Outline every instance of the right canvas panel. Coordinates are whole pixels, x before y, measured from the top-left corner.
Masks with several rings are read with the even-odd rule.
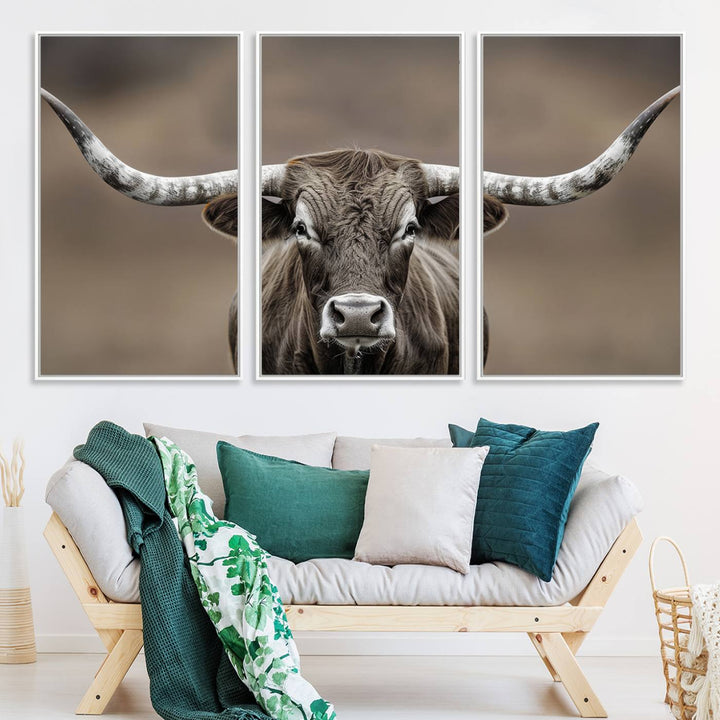
[[[681,36],[485,36],[481,44],[483,173],[482,307],[478,309],[479,373],[480,377],[621,377],[682,378],[682,369],[681,56]]]

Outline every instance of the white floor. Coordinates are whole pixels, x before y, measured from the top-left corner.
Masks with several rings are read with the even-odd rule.
[[[561,685],[552,683],[544,667],[536,657],[371,657],[307,656],[303,661],[303,672],[324,697],[335,704],[339,720],[442,719],[486,719],[527,720],[531,718],[550,719],[576,717],[575,709]],[[32,665],[0,665],[0,717],[4,720],[51,720],[70,717],[101,661],[101,655],[80,655],[44,654]],[[664,685],[659,660],[652,658],[585,658],[580,662],[611,717],[620,720],[663,720],[671,717],[663,703]],[[141,655],[106,710],[105,717],[119,719],[147,720],[158,717],[150,705],[147,678]]]

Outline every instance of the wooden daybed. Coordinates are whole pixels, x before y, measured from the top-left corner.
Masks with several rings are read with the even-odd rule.
[[[594,718],[607,717],[606,711],[580,668],[575,655],[592,629],[642,540],[637,522],[633,518],[618,537],[586,588],[567,604],[549,607],[434,606],[294,605],[285,606],[292,631],[439,632],[511,632],[526,633],[546,666],[553,680],[563,684],[582,717]],[[54,512],[44,530],[44,535],[108,653],[76,710],[76,714],[101,715],[143,646],[141,604],[117,603],[109,600],[100,589],[76,544],[58,516]]]

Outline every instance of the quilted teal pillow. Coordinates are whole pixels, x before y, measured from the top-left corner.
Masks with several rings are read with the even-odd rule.
[[[571,431],[541,431],[521,425],[497,424],[480,418],[474,434],[457,426],[450,426],[451,438],[455,447],[475,447],[488,445],[490,449],[482,469],[475,517],[471,564],[493,561],[504,561],[520,567],[546,581],[550,581],[562,540],[570,504],[599,423]]]

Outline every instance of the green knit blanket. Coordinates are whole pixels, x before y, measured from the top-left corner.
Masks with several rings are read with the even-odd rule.
[[[153,444],[141,436],[132,434],[105,420],[92,429],[85,444],[75,448],[74,457],[94,468],[116,492],[122,506],[128,530],[128,541],[141,562],[140,585],[146,663],[150,681],[151,701],[156,712],[167,720],[270,720],[260,709],[248,688],[242,684],[229,661],[213,625],[201,603],[189,566],[171,516],[166,507],[166,490],[161,462]]]

